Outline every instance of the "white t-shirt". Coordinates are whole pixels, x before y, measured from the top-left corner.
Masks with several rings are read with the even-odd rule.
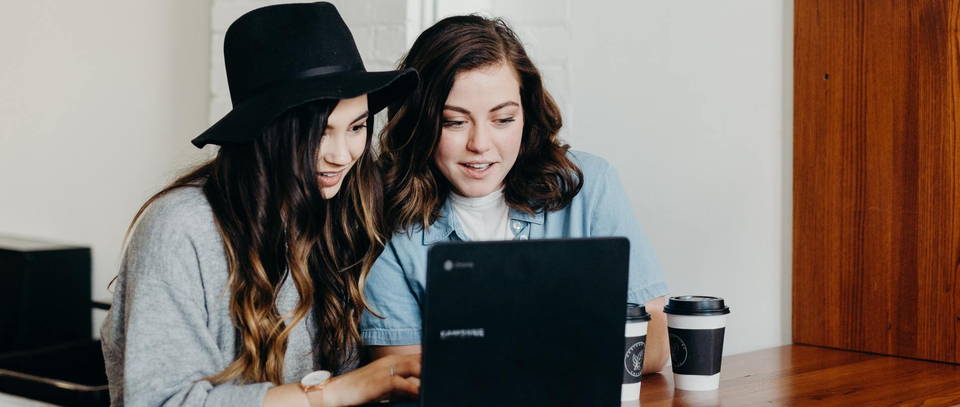
[[[473,241],[510,240],[515,237],[509,226],[509,209],[501,189],[486,196],[473,198],[464,197],[452,192],[449,196],[454,213],[467,236]]]

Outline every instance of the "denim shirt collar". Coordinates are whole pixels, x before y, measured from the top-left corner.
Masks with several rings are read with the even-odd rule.
[[[453,212],[452,204],[449,199],[446,199],[440,210],[440,216],[430,227],[423,230],[423,245],[427,246],[447,239],[453,232],[462,241],[469,241],[458,220]],[[544,224],[544,214],[542,209],[531,215],[527,213],[511,207],[509,210],[509,216],[511,221],[519,221],[527,223],[534,223],[540,225]]]

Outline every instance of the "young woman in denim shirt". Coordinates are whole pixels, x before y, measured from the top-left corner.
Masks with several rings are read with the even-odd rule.
[[[528,58],[517,36],[502,20],[470,15],[445,18],[421,34],[400,65],[400,69],[413,68],[421,74],[421,86],[411,97],[390,107],[388,125],[382,134],[380,164],[385,176],[387,221],[396,233],[374,265],[364,290],[367,301],[381,318],[366,312],[361,319],[361,334],[373,357],[420,352],[422,302],[425,286],[427,249],[436,242],[614,236],[627,236],[631,242],[628,301],[644,304],[653,317],[649,329],[647,350],[643,370],[647,373],[661,371],[668,359],[666,320],[662,312],[667,288],[659,265],[633,211],[616,170],[601,158],[572,150],[557,138],[562,124],[559,108],[543,86],[539,71]]]

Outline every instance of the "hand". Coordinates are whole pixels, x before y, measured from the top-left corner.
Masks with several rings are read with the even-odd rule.
[[[363,404],[388,399],[415,399],[419,395],[421,364],[421,354],[405,355],[389,356],[376,360],[365,366],[346,374],[332,378],[324,388],[323,393],[325,407],[336,407]]]

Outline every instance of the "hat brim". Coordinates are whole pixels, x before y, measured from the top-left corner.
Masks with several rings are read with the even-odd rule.
[[[317,100],[331,99],[342,100],[367,95],[371,115],[375,114],[390,104],[408,95],[416,89],[419,83],[418,75],[412,68],[398,71],[370,72],[360,71],[336,73],[300,79],[282,84],[249,98],[237,105],[222,118],[191,142],[200,149],[207,144],[218,144],[250,141],[260,134],[266,126],[284,112],[297,106]]]

